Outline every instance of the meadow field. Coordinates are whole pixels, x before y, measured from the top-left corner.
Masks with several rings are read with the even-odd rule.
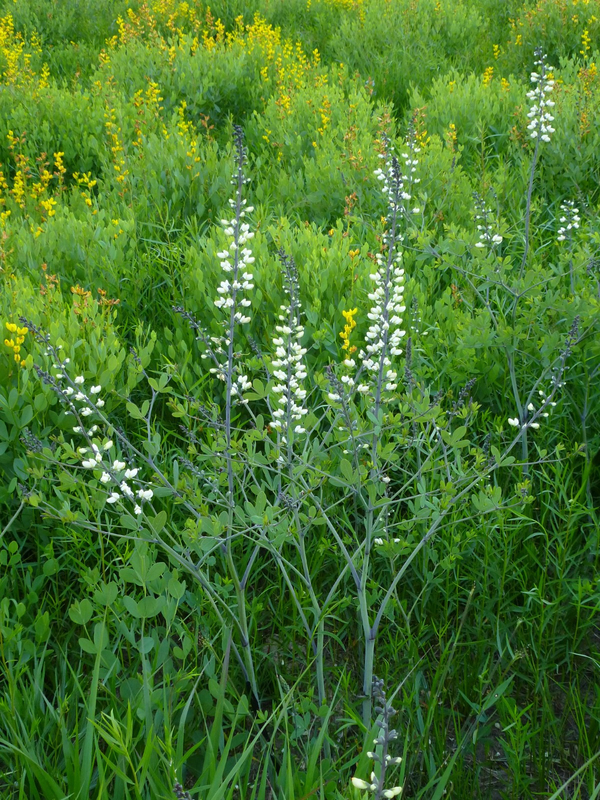
[[[0,799],[7,800],[357,800],[363,798],[554,800],[600,796],[600,0],[56,0],[0,0],[0,547]]]

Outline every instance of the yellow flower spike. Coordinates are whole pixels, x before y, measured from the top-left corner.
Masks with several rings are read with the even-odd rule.
[[[343,310],[342,314],[346,322],[345,328],[339,335],[343,342],[342,349],[351,353],[355,351],[357,347],[350,347],[350,337],[352,330],[356,327],[356,323],[353,317],[357,314],[358,308],[347,310]]]

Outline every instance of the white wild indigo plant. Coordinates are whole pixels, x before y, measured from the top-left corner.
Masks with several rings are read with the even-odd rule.
[[[580,339],[579,318],[574,316],[569,327],[562,331],[562,344],[540,354],[530,333],[537,327],[537,315],[552,312],[552,295],[545,290],[557,277],[553,270],[530,266],[532,202],[536,171],[543,148],[549,143],[554,132],[552,110],[555,104],[552,97],[554,86],[553,70],[541,48],[535,50],[534,70],[530,77],[533,87],[526,95],[530,103],[527,130],[533,144],[523,219],[523,251],[517,259],[499,230],[500,222],[494,222],[484,197],[474,191],[475,219],[478,232],[477,257],[469,246],[461,248],[451,260],[434,244],[428,248],[439,264],[457,272],[473,301],[473,306],[485,309],[493,339],[506,359],[515,414],[506,419],[507,425],[517,431],[514,443],[520,442],[522,470],[527,484],[530,462],[529,434],[539,429],[556,405],[558,392],[564,384],[563,378],[567,359],[573,347]],[[579,227],[580,218],[572,203],[562,203],[558,242],[568,239],[571,250],[573,231]],[[570,265],[571,289],[575,291],[572,259]],[[512,232],[511,241],[519,238]]]
[[[361,682],[362,718],[367,731],[371,727],[373,697],[386,725],[390,712],[374,678],[378,639],[387,625],[405,626],[398,598],[407,572],[418,557],[427,564],[438,536],[437,562],[448,565],[460,555],[461,524],[499,508],[500,487],[491,483],[496,471],[514,461],[508,454],[530,426],[552,407],[576,333],[572,331],[566,348],[553,360],[554,375],[548,386],[537,380],[525,402],[516,388],[519,433],[513,441],[490,442],[488,430],[477,431],[479,406],[470,399],[471,381],[452,404],[442,392],[432,393],[419,374],[417,323],[406,314],[412,286],[406,262],[415,264],[406,237],[421,209],[413,196],[418,182],[418,147],[412,130],[398,158],[390,140],[384,140],[383,165],[377,172],[387,213],[367,269],[369,287],[363,309],[356,310],[365,341],[347,347],[360,328],[348,325],[343,355],[324,372],[315,368],[304,323],[298,272],[292,255],[280,250],[283,298],[274,321],[260,317],[261,309],[253,307],[255,280],[250,207],[245,198],[247,159],[241,128],[235,128],[232,212],[222,222],[224,241],[218,255],[222,275],[213,301],[221,318],[219,328],[204,327],[188,309],[175,307],[194,332],[210,384],[210,402],[204,403],[172,369],[156,377],[147,375],[135,353],[132,358],[147,379],[150,394],[140,407],[129,400],[127,430],[106,412],[102,388],[73,373],[69,362],[32,321],[22,320],[43,346],[37,373],[53,389],[73,423],[71,435],[58,435],[55,450],[31,444],[31,455],[62,474],[69,472],[76,486],[40,503],[45,514],[106,535],[141,540],[162,550],[171,563],[187,572],[230,640],[231,647],[256,708],[261,706],[262,664],[288,620],[253,613],[253,588],[260,571],[274,565],[280,572],[291,601],[271,607],[295,609],[305,634],[307,658],[320,704],[332,699],[340,607],[357,630],[360,647],[352,677]],[[159,405],[181,423],[181,452],[164,456],[153,417]],[[387,750],[379,774],[364,788],[380,797],[393,797],[397,787],[384,789]],[[536,125],[536,150],[549,131],[545,88],[535,105],[544,112],[544,124]],[[480,228],[480,240],[494,251],[501,245],[498,233],[488,236],[487,217]],[[262,346],[247,337],[247,325],[253,317],[261,336]],[[548,70],[542,62],[539,86],[549,86]],[[455,531],[451,548],[438,534]],[[546,392],[531,410],[533,390]],[[504,508],[523,504],[520,492]],[[495,315],[491,297],[486,307]]]

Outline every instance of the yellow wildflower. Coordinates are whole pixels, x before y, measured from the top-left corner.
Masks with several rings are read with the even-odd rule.
[[[349,354],[355,352],[357,348],[354,346],[350,346],[350,336],[352,331],[356,326],[356,322],[353,317],[357,314],[358,309],[356,308],[349,310],[343,310],[342,314],[346,322],[345,328],[339,335],[343,342],[342,347],[343,350],[348,352]]]

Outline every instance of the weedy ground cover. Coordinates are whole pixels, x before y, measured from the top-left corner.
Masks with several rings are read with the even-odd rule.
[[[360,797],[593,798],[600,796],[599,601],[600,302],[598,0],[481,1],[407,0],[274,0],[200,2],[100,0],[94,4],[17,0],[0,4],[0,309],[3,329],[0,378],[0,787],[6,798],[356,798]]]

